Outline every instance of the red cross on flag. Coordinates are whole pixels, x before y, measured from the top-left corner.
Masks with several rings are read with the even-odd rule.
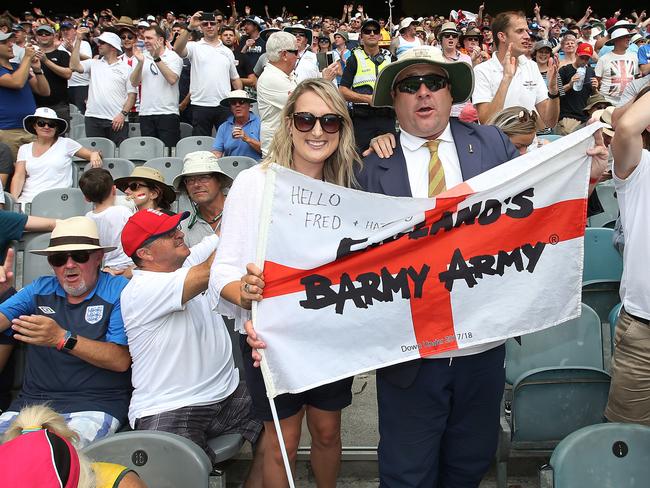
[[[337,187],[275,165],[267,174],[259,263],[263,263],[265,282],[264,297],[253,314],[257,334],[267,343],[262,364],[269,397],[288,392],[295,393],[373,369],[439,353],[493,343],[560,324],[579,315],[590,159],[585,152],[592,143],[593,125],[470,179],[433,200],[390,197]]]

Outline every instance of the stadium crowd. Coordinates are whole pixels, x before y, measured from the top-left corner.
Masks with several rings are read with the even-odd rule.
[[[0,354],[0,369],[8,366],[13,349],[24,346],[27,358],[22,390],[2,405],[0,432],[10,432],[0,450],[22,449],[15,430],[35,436],[48,421],[62,446],[83,447],[123,429],[168,431],[192,439],[217,464],[208,439],[235,432],[255,446],[246,486],[287,486],[285,469],[255,350],[266,346],[250,324],[251,303],[263,299],[263,272],[254,265],[265,172],[271,162],[330,183],[393,196],[432,197],[484,171],[573,132],[595,121],[605,124],[591,150],[589,216],[603,211],[595,187],[613,178],[621,212],[615,229],[623,250],[622,310],[616,332],[607,420],[650,425],[650,353],[647,348],[650,299],[641,263],[649,258],[650,229],[646,220],[650,117],[650,22],[645,13],[595,12],[588,6],[579,20],[548,15],[535,3],[528,12],[453,11],[449,14],[395,19],[361,5],[345,4],[340,17],[320,16],[301,18],[288,11],[239,12],[234,1],[224,10],[118,17],[109,9],[54,18],[36,8],[18,15],[5,11],[0,23],[0,204],[15,203],[13,211],[0,211]],[[504,346],[502,341],[377,371],[380,441],[378,452],[381,486],[478,486],[494,457],[504,380]],[[289,460],[295,464],[304,416],[312,438],[311,463],[318,487],[335,487],[341,458],[341,410],[351,404],[351,378],[299,394],[278,396],[276,403]],[[212,147],[186,153],[172,181],[151,165],[137,165],[128,176],[111,174],[100,149],[83,146],[94,138],[109,139],[119,149],[137,124],[140,136],[159,139],[173,158],[182,138],[183,123],[191,125],[191,136],[212,137]],[[48,246],[30,252],[46,257],[53,273],[14,290],[14,242],[30,231],[51,232]],[[87,214],[59,220],[30,215],[30,205],[43,190],[78,187],[91,207]],[[60,414],[71,431],[65,430],[55,413],[33,426],[20,411],[43,402]],[[244,366],[241,382],[224,316],[234,319]],[[143,486],[134,474],[117,468],[111,481],[124,486]],[[248,169],[234,172],[227,162],[231,155],[251,163]],[[97,476],[81,457],[83,487]],[[20,486],[20,479],[0,468],[0,478]],[[481,154],[480,165],[459,147]],[[78,178],[78,159],[90,162]]]

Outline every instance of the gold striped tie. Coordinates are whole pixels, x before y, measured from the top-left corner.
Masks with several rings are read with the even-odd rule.
[[[438,155],[438,148],[441,141],[439,140],[434,140],[426,142],[425,144],[429,150],[431,155],[428,168],[429,174],[428,196],[431,198],[446,190],[446,185],[444,169]]]

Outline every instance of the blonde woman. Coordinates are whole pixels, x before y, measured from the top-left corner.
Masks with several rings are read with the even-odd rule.
[[[536,111],[530,111],[523,107],[519,106],[514,106],[503,110],[494,115],[487,123],[487,125],[494,125],[501,129],[508,137],[513,144],[522,155],[526,153],[531,145],[535,142],[536,132],[538,129],[538,117]]]
[[[356,152],[353,127],[344,101],[332,83],[321,79],[308,79],[299,84],[290,96],[282,114],[282,122],[276,132],[267,157],[262,164],[240,173],[229,192],[224,211],[221,244],[211,270],[209,290],[211,301],[217,312],[235,318],[238,331],[243,334],[245,324],[250,318],[251,302],[262,298],[263,278],[261,271],[254,265],[258,236],[259,220],[266,171],[272,162],[290,168],[310,177],[347,187],[355,185],[354,170],[360,168],[361,162]],[[275,400],[289,458],[294,467],[301,431],[302,421],[305,416],[312,440],[311,464],[319,488],[335,487],[340,464],[341,447],[340,432],[341,410],[351,403],[352,378],[294,395],[279,395]],[[240,344],[244,358],[246,380],[253,402],[254,415],[265,424],[264,488],[286,487],[288,483],[261,373],[255,366],[259,366],[259,356],[254,356],[255,362],[251,362],[251,348],[264,348],[264,343],[259,341],[249,322],[248,329],[250,337],[240,335]]]
[[[67,488],[146,488],[145,484],[136,473],[123,466],[110,463],[96,462],[91,463],[84,455],[77,452],[75,446],[80,436],[68,426],[62,416],[45,405],[31,405],[23,409],[13,421],[3,436],[0,457],[3,465],[0,471],[0,486],[55,486],[50,484],[52,479],[60,479],[60,484],[55,485]]]

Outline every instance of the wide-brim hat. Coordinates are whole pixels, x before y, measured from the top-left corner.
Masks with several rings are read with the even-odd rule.
[[[118,20],[114,25],[114,26],[118,31],[126,29],[136,33],[136,26],[132,18],[125,16],[121,16]]]
[[[307,45],[311,45],[313,38],[313,33],[311,29],[308,29],[301,24],[295,24],[284,28],[283,30],[292,34],[301,33],[305,34],[307,37]]]
[[[347,42],[349,41],[349,36],[347,32],[343,31],[336,31],[333,35],[333,36],[337,36],[337,35],[341,37]]]
[[[630,41],[631,43],[635,43],[639,41],[640,40],[645,40],[645,38],[641,35],[639,33],[635,33],[631,38]]]
[[[459,42],[462,44],[465,39],[469,37],[474,37],[478,38],[480,44],[481,42],[482,44],[483,36],[480,30],[474,27],[471,28],[469,28],[463,33],[460,36]]]
[[[597,104],[604,103],[609,104],[607,105],[612,106],[612,103],[605,98],[599,91],[595,94],[590,96],[587,101],[587,105],[584,107],[583,111],[586,113]]]
[[[242,26],[247,22],[248,22],[256,26],[260,32],[262,29],[262,25],[263,23],[262,19],[256,16],[248,16],[241,21],[240,25]]]
[[[260,38],[261,38],[265,41],[267,41],[269,36],[274,33],[280,31],[280,29],[278,28],[266,28],[259,33]]]
[[[182,172],[173,179],[173,186],[179,190],[185,176],[213,173],[217,173],[223,175],[228,178],[232,185],[232,179],[220,166],[217,158],[211,151],[196,151],[187,154],[184,158]]]
[[[456,24],[453,22],[444,22],[446,23],[442,24],[441,29],[438,34],[438,39],[441,39],[444,34],[449,33],[457,35],[455,36],[460,36],[460,33],[461,34],[457,28]]]
[[[101,246],[97,226],[94,220],[84,216],[76,216],[63,220],[59,220],[51,234],[49,245],[47,248],[39,250],[32,250],[31,253],[39,255],[48,255],[61,252],[80,251],[86,250],[89,251],[101,250],[109,252],[116,249],[116,247],[108,246]]]
[[[99,37],[95,38],[95,42],[101,41],[107,43],[121,53],[123,52],[122,47],[121,40],[119,36],[113,32],[103,32]]]
[[[47,119],[56,121],[58,128],[57,135],[63,134],[67,131],[68,127],[67,121],[59,117],[53,109],[46,107],[40,107],[36,109],[35,114],[26,116],[23,120],[23,129],[33,134],[36,134],[34,124],[37,119]]]
[[[612,125],[612,114],[615,109],[614,105],[606,108],[595,111],[592,115],[592,118],[606,125],[602,129],[603,133],[611,137],[614,137],[615,132]]]
[[[415,23],[416,24],[420,24],[416,20],[411,17],[406,17],[400,22],[398,31],[401,32],[408,27]]]
[[[618,29],[622,28],[627,30],[634,29],[638,26],[637,25],[624,20],[619,20],[609,27],[607,28],[607,32],[608,32],[610,36]]]
[[[176,198],[176,194],[173,188],[166,183],[163,175],[157,169],[144,166],[138,166],[133,171],[130,176],[119,178],[114,181],[115,186],[120,190],[124,192],[129,184],[134,181],[142,181],[146,183],[154,184],[162,189],[164,199],[169,202],[173,202]]]
[[[450,87],[453,103],[459,103],[467,101],[471,96],[474,85],[474,77],[472,67],[463,61],[455,62],[446,62],[439,48],[432,46],[419,46],[406,51],[400,59],[388,65],[381,71],[377,80],[373,96],[372,105],[376,107],[393,107],[392,93],[394,82],[400,72],[411,65],[420,64],[427,64],[442,68],[448,75],[450,82]]]
[[[221,100],[220,105],[225,107],[229,107],[232,102],[239,100],[244,101],[251,104],[256,102],[257,100],[249,95],[245,90],[234,90],[229,93],[229,95]]]
[[[604,44],[611,47],[614,43],[614,41],[620,38],[627,37],[633,37],[634,34],[631,32],[626,28],[618,28],[611,33],[611,38]]]

